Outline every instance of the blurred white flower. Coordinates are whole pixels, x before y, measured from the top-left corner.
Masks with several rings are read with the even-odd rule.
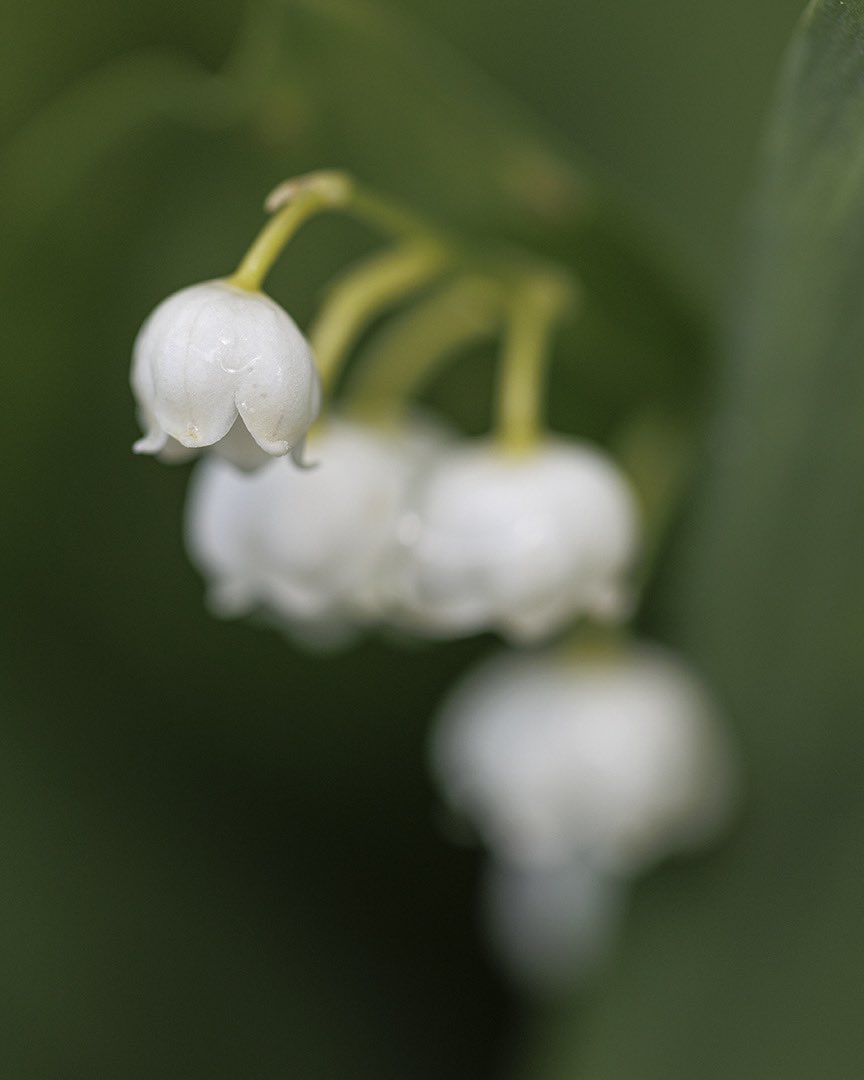
[[[501,656],[468,675],[447,701],[434,735],[433,764],[448,802],[472,821],[495,855],[508,864],[535,869],[566,865],[577,851],[612,874],[634,874],[656,859],[697,846],[715,834],[728,816],[734,791],[734,771],[729,745],[705,690],[686,667],[663,649],[642,645],[617,654]]]
[[[596,866],[582,853],[577,853],[562,865],[526,868],[493,860],[487,868],[483,892],[486,931],[492,948],[514,979],[532,991],[558,989],[588,976],[605,956],[614,941],[626,901],[626,882]]]
[[[392,586],[398,609],[408,622],[435,636],[464,635],[492,628],[517,641],[541,640],[577,616],[587,614],[613,620],[625,616],[630,600],[627,578],[638,544],[637,512],[630,486],[614,464],[599,451],[587,445],[562,439],[549,439],[528,455],[511,455],[487,440],[459,445],[440,456],[418,486],[403,522],[403,556],[394,567]]]
[[[320,390],[311,350],[291,317],[267,295],[241,289],[221,279],[187,287],[167,298],[148,316],[135,341],[131,381],[146,434],[135,443],[134,451],[176,459],[183,456],[180,446],[193,450],[212,447],[245,469],[271,455],[300,454],[304,437],[319,410]]]
[[[486,928],[493,947],[512,977],[532,990],[555,990],[588,976],[613,943],[632,877],[659,859],[706,844],[728,820],[736,792],[736,772],[730,746],[706,691],[684,664],[657,646],[638,645],[611,651],[531,655],[503,654],[470,673],[448,698],[432,737],[433,768],[450,806],[473,823],[491,852],[484,893]]]
[[[272,461],[256,472],[244,475],[213,456],[202,462],[193,475],[187,504],[186,535],[190,557],[208,578],[211,606],[224,615],[241,615],[260,608],[277,615],[287,628],[311,643],[336,644],[356,627],[380,617],[378,578],[394,550],[405,491],[424,458],[442,435],[427,425],[416,424],[391,432],[332,418],[310,441],[309,454],[314,466],[306,470],[291,469],[282,461]]]

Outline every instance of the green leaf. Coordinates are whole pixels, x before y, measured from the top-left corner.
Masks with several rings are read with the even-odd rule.
[[[660,873],[639,889],[621,953],[587,1013],[574,1006],[556,1024],[552,1048],[527,1074],[549,1080],[577,1077],[587,1080],[754,1080],[860,1076],[864,1067],[864,1046],[858,1009],[864,990],[864,936],[862,932],[864,793],[861,723],[864,699],[864,482],[864,4],[859,0],[825,0],[810,7],[789,53],[766,143],[761,184],[752,219],[751,260],[731,331],[720,408],[706,457],[701,505],[679,545],[678,563],[669,568],[667,630],[698,659],[724,700],[740,736],[751,797],[733,841],[718,856]]]

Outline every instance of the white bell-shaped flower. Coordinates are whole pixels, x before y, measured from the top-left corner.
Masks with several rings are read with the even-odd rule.
[[[332,418],[310,440],[308,452],[313,467],[305,470],[292,469],[282,461],[273,461],[256,472],[244,475],[213,456],[202,462],[193,475],[187,506],[186,532],[189,555],[209,580],[209,596],[216,612],[239,616],[260,608],[276,615],[286,628],[312,644],[338,644],[356,628],[380,617],[379,577],[393,554],[406,489],[424,459],[442,436],[427,425],[413,425],[391,432]]]
[[[178,459],[181,446],[194,450],[211,447],[246,469],[270,456],[300,453],[305,434],[320,409],[320,386],[311,350],[291,317],[268,295],[241,289],[222,279],[190,286],[168,297],[151,313],[139,332],[134,347],[131,381],[146,434],[135,443],[134,451]]]
[[[627,578],[638,546],[637,510],[631,488],[616,466],[597,449],[577,442],[550,438],[528,454],[513,455],[486,439],[460,445],[440,456],[417,489],[403,526],[403,557],[394,567],[392,583],[397,607],[407,621],[435,636],[464,635],[493,628],[519,642],[543,639],[580,614],[615,620],[625,615],[631,601]]]
[[[734,791],[734,771],[728,743],[705,690],[685,666],[659,647],[639,646],[614,654],[502,656],[471,673],[448,700],[434,737],[434,765],[447,800],[472,821],[499,860],[526,868],[562,866],[580,851],[596,866],[615,874],[633,874],[655,859],[699,845],[716,832],[729,813]]]

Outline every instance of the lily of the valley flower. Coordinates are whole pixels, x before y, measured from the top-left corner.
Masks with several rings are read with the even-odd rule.
[[[187,544],[191,557],[208,579],[212,606],[223,615],[242,615],[258,608],[273,613],[292,633],[314,644],[338,644],[358,624],[367,624],[380,616],[378,582],[395,548],[406,487],[441,435],[429,426],[411,426],[392,433],[337,419],[329,419],[322,431],[314,433],[308,452],[313,468],[294,470],[281,461],[272,461],[256,472],[244,475],[213,456],[200,464],[193,477],[187,511]]]
[[[543,639],[580,614],[615,620],[626,614],[629,604],[628,574],[637,548],[637,511],[629,485],[611,461],[591,446],[561,439],[549,439],[527,454],[511,455],[490,441],[480,440],[453,448],[436,462],[418,486],[405,519],[403,558],[394,568],[393,589],[403,616],[423,631],[438,636],[463,635],[493,628],[519,642]]]
[[[285,310],[264,293],[248,291],[220,279],[187,287],[164,300],[146,320],[135,341],[131,382],[147,433],[133,446],[136,452],[176,457],[180,446],[194,450],[212,446],[242,467],[293,451],[298,457],[306,432],[319,411],[320,391],[312,353],[301,332]]]
[[[614,874],[633,874],[658,858],[697,846],[712,836],[727,817],[733,788],[733,770],[728,744],[706,691],[684,665],[657,647],[640,646],[615,654],[502,656],[471,673],[446,703],[434,740],[434,765],[448,802],[473,822],[496,856],[510,865],[532,868],[564,866],[579,852],[596,866]]]

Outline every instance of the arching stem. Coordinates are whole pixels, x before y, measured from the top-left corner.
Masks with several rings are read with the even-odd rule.
[[[322,170],[289,180],[278,186],[268,197],[265,204],[267,210],[273,215],[260,231],[235,272],[227,280],[238,287],[251,291],[259,290],[273,265],[287,244],[303,224],[320,212],[339,209],[401,241],[445,248],[449,246],[445,239],[424,222],[402,208],[386,199],[362,188],[346,173],[335,170]]]
[[[495,333],[500,323],[502,311],[502,286],[488,278],[473,275],[462,277],[416,304],[389,327],[370,345],[369,355],[346,394],[346,412],[376,422],[397,421],[403,415],[408,403],[427,379],[457,350]]]
[[[415,243],[372,256],[353,268],[331,288],[309,332],[309,340],[315,355],[325,395],[331,391],[351,348],[363,332],[375,318],[445,272],[450,261],[446,252],[438,244]]]
[[[575,298],[572,283],[556,275],[538,274],[525,277],[514,286],[509,303],[499,371],[496,414],[497,434],[501,444],[507,451],[518,454],[529,452],[542,434],[547,363],[550,350],[550,338],[555,327]]]

